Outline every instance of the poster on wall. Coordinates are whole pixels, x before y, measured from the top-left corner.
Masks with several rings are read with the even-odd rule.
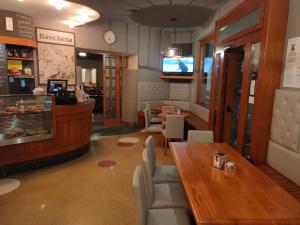
[[[75,57],[75,49],[74,45],[75,41],[74,33],[63,32],[61,31],[49,30],[41,28],[37,28],[38,51],[38,60],[39,80],[39,84],[43,85],[47,83],[48,79],[67,79],[69,85],[76,85]]]
[[[76,85],[75,74],[75,64],[74,47],[68,46],[48,44],[46,43],[38,43],[38,57],[39,79],[39,84],[47,84],[48,79],[68,79],[68,84],[72,85]]]
[[[288,40],[288,44],[287,49],[285,66],[284,75],[283,86],[285,87],[300,88],[300,37],[296,37],[298,38],[293,38]]]

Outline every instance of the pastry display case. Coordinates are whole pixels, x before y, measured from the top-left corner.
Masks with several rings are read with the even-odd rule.
[[[52,95],[0,95],[0,146],[3,146],[43,140],[53,138],[53,128],[52,123],[53,119],[52,104],[53,100]]]

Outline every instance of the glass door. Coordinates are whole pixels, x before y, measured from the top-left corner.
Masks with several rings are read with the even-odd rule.
[[[121,116],[120,109],[121,111],[120,94],[121,96],[120,89],[120,57],[116,56],[105,56],[104,59],[104,65],[103,80],[104,86],[103,91],[104,91],[103,95],[104,99],[104,125],[120,124],[121,120]]]
[[[236,148],[238,140],[238,136],[239,116],[240,110],[242,89],[243,77],[244,53],[243,47],[238,48],[234,48],[229,50],[225,52],[224,58],[225,62],[225,75],[226,79],[225,88],[224,112],[223,129],[223,141],[230,145],[234,148]]]

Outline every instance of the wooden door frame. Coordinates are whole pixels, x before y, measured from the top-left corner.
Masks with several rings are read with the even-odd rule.
[[[120,100],[120,76],[119,78],[120,72],[120,56],[112,55],[103,55],[103,109],[104,125],[112,125],[119,124],[121,123]],[[107,70],[106,63],[106,58],[109,58],[107,57],[112,58],[110,57],[115,57],[116,61],[116,66],[113,68],[111,65],[111,59],[109,69],[111,74],[112,69],[115,69],[116,81],[116,89],[115,87],[116,93],[116,118],[110,119],[106,119],[106,93],[107,88],[106,87],[106,68]],[[112,102],[112,98],[111,91],[110,89],[110,102]],[[110,85],[112,80],[111,76],[110,75]]]
[[[239,119],[244,124],[238,125],[238,133],[243,137],[237,140],[239,140],[237,144],[237,149],[241,154],[242,150],[245,130],[245,125],[247,109],[245,105],[248,101],[247,101],[249,86],[249,78],[251,59],[251,45],[254,43],[261,42],[261,31],[249,34],[237,40],[233,40],[223,45],[216,47],[216,53],[213,60],[216,60],[216,56],[219,52],[222,54],[220,66],[219,83],[219,87],[217,101],[217,105],[218,111],[216,117],[216,125],[214,129],[213,126],[214,95],[216,84],[216,64],[214,63],[212,84],[211,97],[211,102],[209,124],[209,128],[215,131],[215,141],[220,142],[224,140],[222,140],[224,112],[225,108],[224,104],[225,98],[226,73],[225,51],[229,46],[232,48],[237,48],[243,46],[245,50],[244,57],[244,66],[242,86],[243,91],[241,97],[241,107]]]

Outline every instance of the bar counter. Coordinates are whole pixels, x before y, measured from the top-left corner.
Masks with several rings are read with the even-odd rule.
[[[0,173],[6,173],[6,168],[16,166],[27,164],[30,162],[36,166],[40,164],[40,159],[44,160],[49,159],[53,160],[55,156],[64,155],[69,153],[73,154],[79,151],[88,150],[92,125],[92,111],[94,107],[94,101],[91,101],[83,103],[78,103],[74,105],[53,105],[52,108],[53,113],[52,120],[53,137],[46,140],[34,141],[25,143],[15,144],[4,146],[0,146]]]

